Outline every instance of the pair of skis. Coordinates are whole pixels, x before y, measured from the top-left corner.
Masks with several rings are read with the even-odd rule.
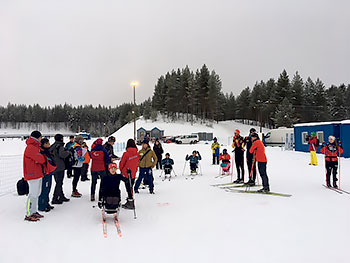
[[[103,234],[106,239],[108,235],[107,230],[106,214],[103,208],[102,211],[102,218]],[[116,212],[113,216],[115,226],[117,230],[119,237],[122,237],[122,235],[119,221],[117,215],[117,213]]]
[[[345,193],[343,194],[349,194],[350,196],[350,192],[343,190],[339,188],[329,187],[323,184],[324,187],[328,189],[333,190],[333,191],[338,193],[341,194]]]

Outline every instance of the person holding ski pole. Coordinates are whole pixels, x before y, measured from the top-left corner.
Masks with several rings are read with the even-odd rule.
[[[249,135],[244,139],[244,143],[246,146],[247,153],[246,151],[246,153],[247,165],[249,173],[249,180],[246,184],[250,186],[254,186],[255,185],[256,177],[256,165],[254,160],[254,155],[250,153],[250,150],[253,143],[251,136],[252,134],[256,133],[256,129],[251,127]]]
[[[235,160],[237,172],[237,180],[233,182],[236,183],[244,183],[244,140],[242,136],[240,136],[240,130],[236,129],[234,133],[235,135],[233,139],[232,147],[235,154]]]
[[[167,175],[170,175],[171,177],[171,172],[173,169],[174,162],[173,159],[170,158],[170,154],[166,152],[165,157],[162,161],[162,165],[164,170],[165,176],[166,179]]]
[[[229,174],[230,172],[230,168],[231,166],[230,161],[231,157],[230,156],[227,152],[227,149],[224,149],[222,154],[219,156],[219,160],[222,161],[221,166],[222,171],[222,175],[226,174],[225,173]]]
[[[258,133],[254,133],[250,135],[253,142],[253,144],[250,149],[250,153],[255,155],[255,159],[258,163],[258,167],[259,173],[262,179],[263,187],[262,189],[258,190],[258,192],[266,193],[270,192],[269,181],[266,170],[267,166],[267,159],[265,153],[265,147],[263,143],[259,138]]]
[[[308,164],[311,165],[317,166],[318,165],[317,154],[316,156],[317,148],[319,145],[319,139],[317,137],[315,132],[311,132],[311,139],[308,135],[306,138],[306,141],[308,141],[310,154],[311,156],[311,162]]]
[[[325,142],[324,141],[320,152],[325,154],[325,159],[326,177],[326,181],[327,187],[332,187],[330,181],[331,173],[333,176],[333,186],[334,188],[338,188],[338,186],[336,182],[338,181],[337,177],[338,163],[338,158],[343,152],[342,145],[341,147],[341,142],[337,143],[335,137],[333,136],[329,136],[329,142],[327,143]]]
[[[213,152],[213,165],[219,165],[220,148],[220,144],[217,142],[217,138],[215,137],[213,140],[213,142],[211,146],[211,148]]]
[[[186,155],[185,160],[188,161],[189,159],[190,163],[190,170],[191,174],[197,174],[197,170],[200,159],[201,161],[201,156],[199,152],[195,150],[194,150],[190,156],[188,155]]]

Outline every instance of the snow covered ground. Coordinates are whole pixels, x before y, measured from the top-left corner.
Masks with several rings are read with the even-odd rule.
[[[140,194],[136,195],[137,219],[133,219],[133,211],[121,210],[120,221],[123,237],[119,239],[110,217],[108,221],[108,239],[103,238],[100,210],[91,207],[97,203],[89,201],[89,192],[90,182],[79,182],[78,189],[84,196],[80,199],[72,199],[69,203],[58,205],[38,223],[23,222],[26,197],[21,197],[11,194],[0,197],[0,262],[108,262],[112,261],[125,262],[270,262],[349,262],[347,238],[350,234],[350,195],[340,194],[322,187],[324,180],[324,163],[322,155],[318,155],[320,165],[312,168],[308,165],[309,155],[305,153],[283,151],[279,148],[267,147],[268,171],[272,191],[291,194],[290,198],[273,196],[228,192],[210,185],[229,182],[230,178],[220,179],[215,177],[219,172],[218,166],[211,165],[211,155],[210,144],[186,145],[163,144],[165,152],[169,152],[175,161],[175,171],[178,176],[171,181],[162,181],[159,177],[160,171],[154,171],[156,195],[150,195],[147,190],[140,190]],[[182,173],[184,166],[184,155],[198,149],[203,158],[201,165],[203,176],[198,176],[193,180],[186,180]],[[347,172],[350,168],[350,160],[342,159],[342,168],[341,183],[343,189],[350,190],[350,180]],[[68,196],[71,191],[71,179],[65,178],[64,190]],[[121,130],[116,135],[118,140],[133,133]],[[6,153],[10,146],[0,143],[0,155]],[[122,198],[126,197],[125,187],[121,184]],[[185,174],[190,169],[186,164]],[[237,127],[231,125],[231,131]]]

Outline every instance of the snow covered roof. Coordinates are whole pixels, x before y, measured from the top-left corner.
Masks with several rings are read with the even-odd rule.
[[[350,120],[345,120],[341,121],[325,122],[319,122],[305,123],[295,124],[294,127],[298,127],[313,126],[327,125],[336,124],[350,124]]]

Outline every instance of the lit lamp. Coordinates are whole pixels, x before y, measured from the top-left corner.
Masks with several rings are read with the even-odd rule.
[[[131,84],[131,85],[133,88],[133,93],[134,107],[133,111],[134,123],[134,139],[136,142],[136,86],[139,84],[135,81],[134,80]]]

